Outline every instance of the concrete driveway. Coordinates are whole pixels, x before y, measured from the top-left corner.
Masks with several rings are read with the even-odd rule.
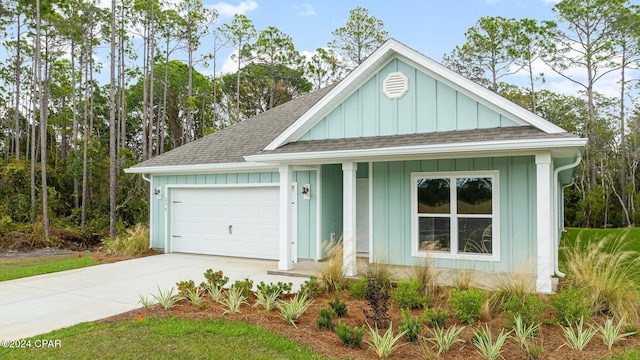
[[[308,278],[273,275],[268,275],[266,271],[277,269],[277,261],[272,261],[171,253],[130,260],[9,281],[0,282],[0,340],[16,340],[33,336],[80,323],[97,320],[139,308],[139,294],[146,295],[157,292],[158,285],[164,292],[181,280],[193,280],[198,284],[205,279],[203,275],[206,269],[221,270],[230,278],[230,282],[247,277],[254,281],[254,285],[263,280],[267,283],[280,281],[293,282],[295,291]]]

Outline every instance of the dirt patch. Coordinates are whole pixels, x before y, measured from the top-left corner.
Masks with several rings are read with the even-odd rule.
[[[316,299],[305,314],[300,318],[296,328],[282,320],[276,310],[267,313],[251,305],[243,305],[241,309],[242,313],[233,315],[223,315],[224,309],[222,305],[213,302],[207,297],[205,309],[198,308],[186,300],[182,300],[177,306],[167,311],[163,310],[157,305],[150,309],[142,308],[102,320],[103,322],[136,321],[139,314],[143,320],[150,317],[159,318],[176,317],[194,319],[217,319],[221,318],[255,324],[299,342],[324,355],[344,359],[370,359],[377,358],[376,354],[363,342],[361,350],[342,346],[335,332],[320,329],[316,322],[319,307],[328,307],[328,301],[325,296]],[[611,356],[626,348],[640,348],[640,337],[627,338],[617,343],[612,351],[608,350],[597,334],[583,352],[574,351],[563,345],[564,336],[560,327],[553,325],[542,325],[540,337],[546,352],[537,359],[557,360],[598,359],[607,356]],[[467,326],[460,336],[464,343],[457,343],[450,352],[440,357],[442,359],[480,359],[472,343],[473,327]],[[350,326],[360,326],[366,323],[362,308],[368,308],[366,301],[350,299],[344,295],[340,297],[347,302],[348,314],[341,320]],[[423,359],[421,346],[416,343],[409,343],[401,340],[402,344],[388,359]],[[526,352],[509,339],[503,350],[502,355],[506,359],[512,360],[527,359]],[[504,320],[500,317],[495,316],[487,321],[478,322],[475,327],[484,327],[485,323],[490,327],[494,338],[504,326]],[[400,312],[395,306],[389,311],[395,332],[400,324]],[[434,306],[446,308],[446,298],[442,297]],[[456,324],[455,320],[450,318],[447,322],[447,327]],[[413,316],[422,315],[422,310],[413,310]],[[600,324],[604,319],[596,319]],[[546,317],[550,322],[552,317]],[[369,338],[366,333],[364,339]]]
[[[69,254],[76,253],[72,250],[52,248],[45,248],[43,249],[36,249],[27,251],[13,250],[8,250],[4,252],[0,252],[0,258],[17,258],[32,257],[49,256]]]

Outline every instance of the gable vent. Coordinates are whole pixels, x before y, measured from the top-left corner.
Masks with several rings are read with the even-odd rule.
[[[407,92],[408,88],[408,79],[403,73],[399,72],[395,72],[388,75],[383,82],[383,93],[390,99],[398,99],[402,97]]]

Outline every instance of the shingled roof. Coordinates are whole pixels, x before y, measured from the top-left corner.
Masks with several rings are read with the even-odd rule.
[[[207,136],[181,146],[156,157],[132,166],[132,170],[148,167],[210,164],[234,163],[245,162],[244,156],[256,154],[265,148],[267,144],[273,140],[334,87],[332,85],[297,98],[251,118],[215,132]]]

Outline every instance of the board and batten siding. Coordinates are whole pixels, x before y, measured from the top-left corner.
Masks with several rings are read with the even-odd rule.
[[[327,246],[331,239],[331,234],[334,234],[336,242],[341,237],[343,229],[343,176],[341,164],[324,164],[321,170],[321,198],[322,196],[321,205],[321,216],[322,220],[321,237],[322,253],[320,257],[325,257]]]
[[[373,208],[373,257],[375,261],[404,265],[414,265],[417,259],[411,256],[411,185],[411,172],[439,172],[493,170],[499,171],[500,231],[500,262],[469,260],[429,259],[431,265],[437,267],[488,271],[493,272],[520,272],[535,273],[536,255],[536,187],[535,160],[533,156],[508,157],[380,162],[373,162],[371,174],[373,187],[371,203]]]
[[[337,107],[308,131],[300,140],[312,140],[346,138],[408,134],[516,126],[520,125],[419,70],[398,59],[394,59]],[[408,78],[408,90],[402,98],[393,100],[386,97],[382,91],[382,85],[387,74],[400,71]]]
[[[293,173],[293,181],[297,183],[297,253],[298,259],[317,259],[317,210],[318,196],[319,192],[317,178],[317,172],[313,170],[308,171],[297,171]],[[302,193],[302,187],[306,184],[310,184],[310,199],[305,199]]]

